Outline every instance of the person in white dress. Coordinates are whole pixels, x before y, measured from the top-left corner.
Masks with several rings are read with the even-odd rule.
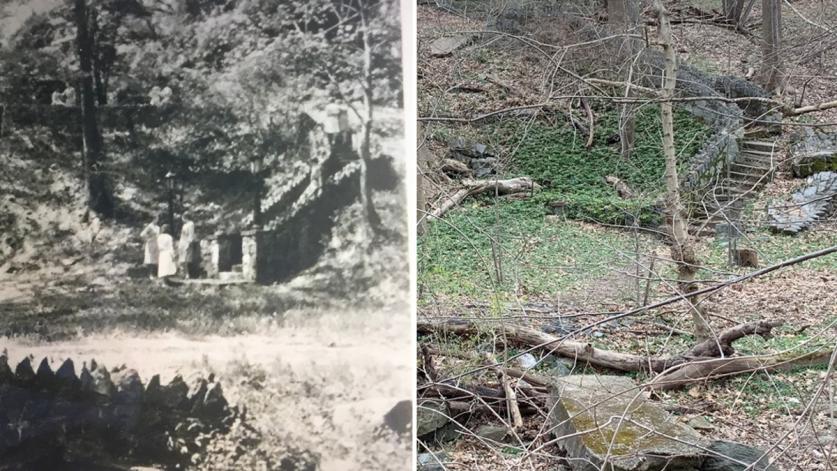
[[[158,254],[157,238],[160,232],[160,228],[153,219],[141,232],[140,236],[144,241],[144,256],[143,263],[148,271],[148,277],[152,279],[156,277],[159,253]]]
[[[175,256],[174,241],[170,233],[170,229],[168,225],[164,224],[161,229],[160,233],[157,238],[157,245],[159,257],[158,262],[158,277],[163,279],[175,275],[177,271]]]
[[[182,216],[183,223],[178,242],[178,259],[181,272],[184,278],[190,278],[190,267],[193,262],[194,256],[195,226],[188,212],[184,212]]]

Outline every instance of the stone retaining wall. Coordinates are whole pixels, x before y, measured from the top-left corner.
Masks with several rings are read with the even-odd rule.
[[[724,101],[709,99],[677,102],[677,105],[713,128],[713,133],[698,152],[690,158],[687,170],[681,173],[681,185],[685,200],[694,202],[723,177],[726,169],[740,156],[739,141],[743,136],[744,126],[748,119],[769,120],[781,120],[781,115],[772,112],[760,101],[745,101],[738,105]],[[677,80],[675,94],[679,98],[715,97],[739,98],[751,96],[766,98],[767,94],[760,87],[745,80],[729,76],[714,77],[687,64],[678,64]],[[647,50],[643,53],[643,62],[651,71],[646,80],[646,85],[656,87],[660,86],[665,61],[659,51]]]
[[[229,407],[219,383],[211,376],[207,379],[197,377],[188,384],[179,375],[166,385],[161,384],[159,376],[153,376],[145,386],[136,371],[126,368],[110,371],[92,361],[77,374],[73,361],[67,358],[55,372],[45,358],[35,370],[27,357],[12,371],[5,356],[0,356],[0,459],[5,469],[61,469],[64,449],[70,442],[76,459],[89,463],[125,462],[129,456],[132,465],[162,464],[181,467],[189,463],[190,457],[201,450],[206,443],[201,437],[226,432],[238,415],[237,409]]]

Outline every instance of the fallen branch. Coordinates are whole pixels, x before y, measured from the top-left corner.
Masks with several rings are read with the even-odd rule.
[[[531,191],[539,186],[531,179],[527,177],[518,177],[505,180],[463,180],[462,183],[465,188],[459,189],[445,200],[441,205],[430,213],[430,218],[441,218],[447,211],[460,204],[466,197],[476,194],[486,192],[491,192],[499,195],[503,195]]]
[[[634,199],[634,193],[628,185],[623,181],[617,177],[612,175],[609,175],[604,178],[605,182],[614,188],[620,198],[625,199]]]
[[[588,138],[586,144],[586,149],[592,147],[594,140],[594,134],[595,118],[592,110],[587,100],[583,96],[580,101],[587,115],[589,124],[588,134]]]
[[[785,323],[783,320],[764,320],[741,324],[727,329],[719,333],[717,339],[708,339],[699,343],[683,355],[685,357],[709,357],[728,356],[733,354],[735,350],[732,346],[733,342],[743,337],[751,335],[758,335],[765,339],[772,339],[772,329]],[[719,355],[719,345],[722,350]]]
[[[461,175],[471,176],[473,173],[471,169],[464,163],[460,161],[453,159],[447,158],[443,160],[440,170],[446,174]]]
[[[822,111],[837,107],[837,100],[835,101],[827,102],[814,105],[805,106],[791,109],[785,111],[785,115],[796,116],[808,113]]]
[[[478,403],[468,409],[478,410],[480,405],[486,406],[501,414],[509,412],[508,396],[502,386],[494,387],[477,384],[460,384],[456,386],[444,383],[436,383],[428,385],[429,390],[437,393],[450,404],[455,404],[458,410],[466,409],[463,404],[471,402],[476,399]],[[540,390],[519,385],[516,388],[526,397],[520,398],[516,396],[514,404],[518,409],[519,414],[528,416],[537,413],[545,404],[547,393],[545,389]]]
[[[695,361],[735,353],[732,342],[749,335],[759,335],[768,339],[774,327],[781,325],[784,321],[756,321],[735,326],[721,331],[716,339],[709,339],[698,344],[683,354],[667,357],[654,357],[618,352],[596,348],[589,343],[562,339],[535,329],[506,323],[495,327],[495,330],[500,330],[503,337],[516,344],[528,347],[541,347],[545,352],[572,359],[577,362],[585,362],[591,365],[626,372],[650,372],[663,373],[673,367]],[[449,320],[445,321],[418,321],[417,332],[421,334],[440,333],[462,335],[476,335],[483,331],[474,321],[462,320]]]
[[[794,357],[790,357],[786,354],[709,359],[687,363],[671,371],[659,375],[649,383],[649,387],[654,390],[668,390],[681,388],[690,384],[737,375],[762,371],[771,372],[796,368],[814,366],[828,363],[832,355],[832,350],[821,350]]]
[[[510,412],[511,418],[511,426],[512,430],[520,429],[523,425],[522,417],[517,400],[517,396],[512,387],[509,377],[503,371],[498,371],[498,375],[505,393],[507,403],[507,407]]]
[[[773,328],[782,325],[783,321],[756,321],[735,326],[721,331],[716,340],[710,339],[698,344],[685,353],[670,357],[651,357],[599,349],[587,343],[563,340],[531,328],[504,324],[497,327],[510,342],[527,346],[540,346],[550,353],[598,366],[625,372],[652,372],[661,373],[647,385],[654,390],[667,390],[680,388],[689,384],[758,371],[777,371],[800,367],[819,365],[828,362],[832,354],[832,350],[822,350],[792,357],[785,353],[771,355],[713,358],[719,354],[730,355],[734,353],[733,342],[746,336],[755,335],[770,338]],[[419,321],[416,328],[420,334],[436,332],[463,335],[475,335],[485,331],[474,322],[449,320],[445,321]],[[498,403],[511,397],[504,387],[499,390],[482,387],[468,388],[500,410],[512,410]],[[501,378],[509,376],[523,377],[524,373],[517,370],[492,367]],[[534,375],[537,386],[522,388],[538,394],[547,383]]]

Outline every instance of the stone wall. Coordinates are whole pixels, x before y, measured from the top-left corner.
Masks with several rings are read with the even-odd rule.
[[[825,171],[810,176],[806,179],[805,186],[792,194],[778,204],[768,209],[769,225],[774,231],[783,232],[794,234],[809,227],[832,212],[834,203],[837,198],[837,172],[831,172]]]
[[[723,96],[736,99],[753,98],[770,99],[771,95],[758,85],[735,76],[716,76],[713,85],[714,90]],[[774,132],[781,132],[782,115],[775,106],[763,100],[755,99],[753,100],[745,100],[736,102],[738,107],[742,109],[743,113],[746,118],[766,127]]]
[[[740,128],[734,127],[716,129],[714,133],[705,143],[702,147],[690,160],[688,168],[681,177],[681,186],[684,191],[691,193],[693,198],[703,194],[708,190],[722,177],[729,165],[735,161],[739,154],[738,140],[740,139]]]
[[[713,128],[713,133],[698,152],[690,158],[687,170],[681,173],[681,186],[686,201],[695,202],[721,178],[729,165],[738,158],[740,151],[738,143],[743,136],[743,129],[748,116],[756,117],[765,112],[759,101],[743,102],[743,109],[735,104],[720,100],[709,100],[681,101],[677,105]],[[675,94],[680,98],[717,97],[735,98],[749,96],[767,96],[759,87],[744,80],[733,77],[713,77],[687,64],[678,64],[677,80]],[[647,48],[642,54],[643,62],[651,71],[645,80],[647,86],[660,87],[664,64],[662,53]]]
[[[329,238],[334,227],[334,217],[339,210],[357,201],[360,194],[359,167],[350,163],[331,176],[323,186],[321,195],[297,207],[290,217],[281,220],[274,228],[246,234],[247,242],[255,244],[247,249],[255,253],[255,279],[260,283],[269,283],[285,281],[297,275],[302,271],[315,265],[324,252]]]
[[[237,409],[230,407],[218,382],[211,376],[207,379],[198,376],[189,384],[178,376],[164,386],[157,375],[144,384],[135,370],[124,368],[110,371],[92,361],[77,374],[73,360],[66,359],[55,372],[45,358],[35,370],[27,357],[12,371],[5,356],[0,355],[0,457],[4,469],[64,469],[64,448],[71,443],[75,457],[94,470],[97,463],[119,463],[135,465],[163,465],[179,469],[188,464],[191,456],[202,450],[200,435],[226,432],[238,415]]]

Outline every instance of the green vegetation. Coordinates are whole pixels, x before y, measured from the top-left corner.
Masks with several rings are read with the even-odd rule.
[[[627,162],[619,154],[618,144],[607,145],[608,137],[616,134],[618,118],[615,113],[598,113],[595,146],[585,149],[585,138],[568,126],[552,127],[538,121],[528,128],[520,121],[505,122],[497,126],[459,129],[440,128],[434,132],[434,138],[446,140],[456,135],[476,139],[500,150],[516,150],[508,176],[526,175],[535,179],[543,187],[533,197],[522,199],[484,197],[466,200],[463,207],[449,213],[444,220],[430,225],[418,248],[420,283],[432,293],[459,296],[473,296],[512,291],[534,294],[557,292],[603,275],[615,267],[628,264],[627,253],[634,252],[634,234],[571,222],[545,221],[550,201],[565,201],[564,218],[618,224],[632,224],[635,213],[642,224],[658,224],[660,215],[655,203],[661,194],[664,163],[660,143],[659,116],[655,108],[645,108],[638,112],[635,153]],[[675,126],[677,150],[683,163],[695,153],[708,135],[708,129],[684,113],[677,113]],[[641,195],[634,201],[623,200],[603,179],[609,175],[617,176]],[[650,238],[642,234],[641,243],[647,247]]]
[[[577,223],[552,223],[544,220],[542,213],[523,202],[515,201],[491,207],[482,206],[479,201],[449,214],[444,221],[433,224],[418,244],[418,261],[420,269],[420,284],[433,293],[464,296],[480,296],[512,290],[534,294],[561,291],[606,274],[616,266],[626,265],[628,261],[625,255],[633,251],[634,237],[630,234]],[[502,280],[498,280],[492,254],[497,249],[501,255]],[[647,237],[643,235],[643,245],[648,244]]]
[[[739,391],[739,395],[726,406],[739,408],[752,418],[761,414],[765,407],[775,411],[784,411],[796,409],[801,403],[798,398],[805,397],[810,393],[811,385],[799,379],[790,378],[785,375],[770,375],[763,373],[757,373],[752,375],[731,378],[727,384],[730,389]]]
[[[524,133],[521,123],[510,124],[498,131],[509,136],[509,140],[523,139],[514,160],[514,173],[532,177],[544,186],[544,191],[527,203],[540,206],[549,201],[563,201],[567,203],[565,211],[569,218],[620,224],[631,222],[635,213],[643,224],[656,223],[660,217],[653,203],[661,193],[665,166],[661,146],[659,114],[656,108],[642,108],[637,115],[635,148],[629,161],[620,157],[618,144],[608,145],[608,139],[618,133],[618,116],[614,113],[600,114],[597,120],[595,145],[588,149],[584,146],[586,138],[567,126],[551,127],[537,123]],[[680,111],[675,118],[675,145],[681,164],[688,162],[709,135],[709,129],[686,113]],[[641,196],[635,202],[626,202],[602,179],[610,175],[618,177]]]

